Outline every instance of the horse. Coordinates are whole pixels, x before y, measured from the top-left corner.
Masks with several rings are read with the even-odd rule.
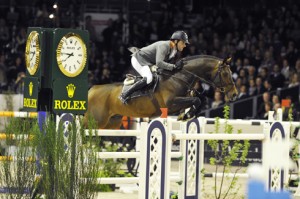
[[[201,104],[199,97],[187,96],[187,91],[193,88],[197,81],[201,80],[220,90],[221,92],[225,93],[225,100],[226,102],[235,100],[238,93],[232,77],[232,73],[230,69],[230,62],[231,58],[226,58],[223,60],[217,57],[206,55],[197,55],[188,57],[182,58],[184,64],[182,69],[170,71],[163,70],[159,76],[159,82],[154,92],[149,95],[131,99],[127,104],[123,104],[118,97],[122,91],[123,83],[116,83],[100,85],[95,85],[90,88],[88,92],[88,108],[85,114],[85,120],[90,117],[94,118],[97,124],[100,129],[113,129],[120,128],[122,121],[122,116],[137,117],[141,118],[145,117],[150,118],[158,117],[161,113],[160,108],[167,108],[169,114],[174,114],[181,110],[192,107],[186,115],[188,115],[187,119],[192,118],[196,113]]]

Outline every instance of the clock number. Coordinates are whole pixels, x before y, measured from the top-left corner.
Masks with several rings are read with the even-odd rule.
[[[71,66],[69,66],[69,71],[71,71]]]

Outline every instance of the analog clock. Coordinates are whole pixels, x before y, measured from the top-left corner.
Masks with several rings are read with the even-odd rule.
[[[34,75],[39,67],[41,50],[40,51],[39,33],[36,31],[32,31],[29,35],[26,42],[25,55],[25,57],[26,67],[30,75]]]
[[[73,33],[69,33],[62,37],[62,38],[59,43],[56,52],[56,57],[59,69],[60,69],[63,74],[69,77],[76,77],[82,72],[86,65],[87,57],[87,50],[86,45],[82,39],[78,34]]]

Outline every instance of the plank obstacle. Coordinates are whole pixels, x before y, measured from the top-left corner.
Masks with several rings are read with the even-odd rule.
[[[291,122],[271,121],[266,121],[263,125],[264,133],[248,134],[205,134],[205,125],[209,119],[203,118],[199,118],[188,122],[180,122],[180,130],[174,130],[174,124],[166,119],[159,119],[151,121],[150,124],[142,123],[140,130],[131,130],[128,136],[140,136],[141,144],[140,152],[135,152],[131,154],[128,152],[104,152],[98,153],[98,158],[124,158],[129,157],[131,158],[140,156],[139,178],[102,178],[97,181],[102,184],[111,183],[134,183],[139,182],[139,198],[148,198],[153,196],[160,199],[169,197],[170,183],[171,179],[170,172],[171,158],[175,157],[171,151],[172,139],[181,140],[180,151],[176,156],[187,157],[181,163],[181,169],[178,176],[172,176],[173,180],[182,182],[178,194],[179,198],[201,198],[202,183],[201,182],[200,172],[203,167],[204,151],[204,140],[214,139],[219,140],[260,140],[263,144],[263,166],[265,175],[264,180],[267,186],[268,191],[279,191],[283,190],[288,181],[289,170],[288,166],[289,158],[289,144]],[[126,132],[123,130],[119,132],[116,130],[93,130],[92,134],[100,136],[106,135],[113,136],[125,136]]]
[[[139,177],[127,178],[101,178],[97,180],[101,184],[128,183],[139,183],[140,188],[139,193],[139,198],[148,198],[151,196],[155,196],[160,199],[169,197],[170,181],[182,182],[178,194],[179,198],[200,198],[202,187],[200,172],[203,167],[204,150],[204,140],[211,139],[225,140],[248,139],[263,140],[263,162],[265,174],[265,180],[268,190],[282,190],[288,179],[288,164],[280,164],[288,162],[289,144],[289,130],[291,123],[287,122],[266,121],[264,125],[264,134],[241,134],[237,135],[219,134],[204,134],[206,124],[209,119],[203,118],[199,118],[186,122],[176,122],[170,119],[157,119],[147,123],[143,122],[140,129],[136,130],[93,130],[89,133],[86,129],[86,134],[97,136],[138,136],[141,140],[141,152],[100,152],[97,154],[99,158],[139,158],[141,163],[140,168]],[[178,176],[170,176],[171,157],[186,157],[181,163],[181,169]],[[181,140],[180,152],[171,152],[172,140]],[[174,126],[179,124],[180,128],[175,130]],[[281,153],[280,163],[276,160]]]

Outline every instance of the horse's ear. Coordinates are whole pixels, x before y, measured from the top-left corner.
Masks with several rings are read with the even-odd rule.
[[[230,57],[226,57],[228,58],[224,58],[223,63],[223,64],[230,65],[230,64],[232,60],[232,58]]]

